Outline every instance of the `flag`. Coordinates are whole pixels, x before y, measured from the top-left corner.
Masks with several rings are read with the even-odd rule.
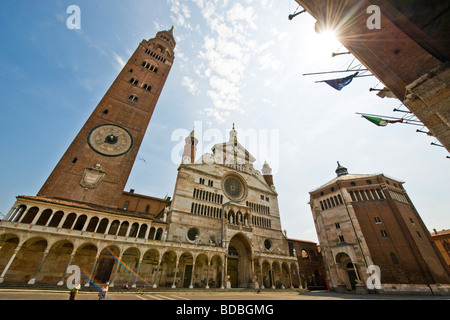
[[[318,82],[324,82],[326,83],[335,89],[339,91],[340,91],[346,86],[352,82],[353,78],[357,76],[359,72],[357,72],[354,74],[344,78],[328,80],[320,81]]]
[[[403,121],[403,119],[395,120],[388,120],[376,117],[366,116],[363,115],[362,117],[377,125],[378,126],[387,126],[387,124],[392,123],[402,123]]]

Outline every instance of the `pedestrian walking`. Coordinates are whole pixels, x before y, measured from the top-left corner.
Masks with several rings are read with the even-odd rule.
[[[107,282],[102,288],[100,292],[99,293],[99,300],[104,300],[106,299],[109,288],[109,282]]]
[[[80,284],[76,284],[70,292],[69,300],[75,300],[79,290],[80,290]]]

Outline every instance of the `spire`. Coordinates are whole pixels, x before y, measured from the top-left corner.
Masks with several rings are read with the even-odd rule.
[[[233,126],[231,131],[230,132],[230,141],[237,141],[237,131],[235,129],[235,125],[233,122]]]
[[[266,160],[265,162],[262,169],[262,173],[264,178],[268,185],[272,187],[274,185],[272,173],[272,169],[271,168],[267,162]]]
[[[176,42],[173,34],[174,26],[172,26],[172,28],[168,30],[159,31],[156,36],[156,38],[158,38],[162,40],[166,43],[168,44],[172,51],[173,51],[176,45]]]
[[[349,174],[348,173],[348,172],[347,168],[344,167],[340,165],[339,161],[337,162],[338,166],[338,167],[335,172],[336,172],[337,176],[339,177],[345,175]]]

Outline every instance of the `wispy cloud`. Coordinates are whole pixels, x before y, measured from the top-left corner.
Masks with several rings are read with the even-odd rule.
[[[121,71],[125,65],[126,63],[117,53],[113,51],[112,54],[113,52],[114,59],[117,64],[117,67],[116,67],[118,71]]]
[[[182,80],[182,85],[186,87],[187,87],[188,91],[193,95],[195,95],[199,93],[200,91],[197,85],[190,77],[186,76],[184,76]]]
[[[252,32],[258,29],[256,11],[248,2],[244,3],[233,1],[214,1],[194,0],[190,2],[178,0],[167,0],[172,14],[172,21],[179,27],[190,28],[189,20],[191,16],[198,15],[203,18],[200,26],[196,25],[196,30],[201,30],[202,38],[202,44],[196,48],[196,52],[179,52],[183,58],[190,54],[196,56],[190,56],[190,61],[198,61],[195,65],[195,70],[189,72],[189,76],[184,76],[182,84],[186,86],[191,94],[198,94],[199,90],[191,76],[198,76],[208,87],[205,91],[211,100],[211,104],[203,108],[202,114],[212,118],[216,122],[224,122],[231,112],[243,112],[242,97],[242,82],[248,68],[249,63],[258,53],[258,47],[252,39]],[[273,58],[268,66],[273,69],[278,67]],[[267,56],[266,60],[271,58]],[[191,4],[190,8],[187,3]]]

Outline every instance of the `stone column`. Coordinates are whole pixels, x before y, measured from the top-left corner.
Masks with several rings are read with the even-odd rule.
[[[18,245],[14,251],[14,252],[9,261],[5,267],[1,275],[0,276],[0,283],[3,283],[4,279],[4,277],[6,273],[9,269],[12,263],[20,249],[21,249],[22,245]]]
[[[290,288],[292,289],[294,288],[293,283],[291,271],[291,267],[289,265],[288,269],[289,275],[290,284]]]
[[[118,270],[119,270],[119,265],[120,265],[118,261],[116,259],[115,265],[111,274],[111,276],[110,287],[114,287],[115,278],[116,278]],[[121,252],[119,257],[119,261],[122,261],[123,252]]]
[[[153,283],[153,288],[157,288],[158,287],[157,283],[158,275],[160,267],[161,261],[162,258],[161,257],[158,261],[157,269]]]
[[[64,283],[65,275],[66,277],[68,267],[70,266],[73,259],[76,253],[75,248],[74,249],[71,255],[68,263],[64,271],[60,281],[57,284],[58,286],[62,286]]]
[[[210,264],[208,260],[207,263],[207,276],[205,289],[209,289],[209,276]],[[212,265],[212,260],[211,263]],[[209,258],[208,259],[209,261]]]
[[[195,273],[195,270],[196,262],[194,257],[193,262],[193,266],[192,270],[191,279],[189,287],[191,290],[193,287],[193,281]]]
[[[273,266],[271,263],[270,268],[270,273],[272,285],[271,289],[275,289],[274,274],[273,270]]]
[[[46,249],[44,252],[43,256],[33,276],[29,281],[28,284],[30,285],[34,285],[36,281],[36,278],[42,266],[45,259],[48,254],[50,249]]]
[[[176,288],[176,279],[179,263],[179,257],[177,257],[175,270],[174,279],[173,283],[172,288]]]
[[[263,266],[260,262],[258,258],[258,265],[260,269],[260,274],[259,289],[265,289],[264,285],[263,270]]]
[[[90,280],[94,281],[94,272],[97,266],[99,257],[100,256],[100,252],[99,251],[96,255],[95,259],[91,272],[89,276],[89,278],[85,285],[85,287],[89,287],[90,285]]]
[[[135,272],[134,278],[134,282],[132,286],[134,288],[136,288],[136,284],[137,280],[141,265],[142,261],[142,257],[140,257],[138,263],[138,265]]]

